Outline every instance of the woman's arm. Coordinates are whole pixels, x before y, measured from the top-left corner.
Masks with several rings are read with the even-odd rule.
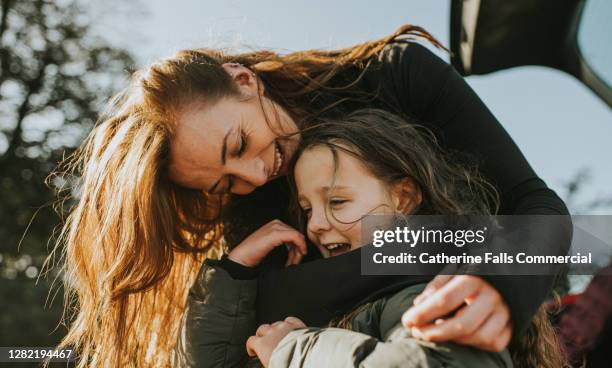
[[[445,150],[465,152],[479,160],[479,170],[497,189],[501,197],[500,214],[519,215],[567,215],[568,211],[562,200],[538,177],[509,135],[484,104],[453,67],[443,61],[421,45],[411,43],[388,46],[381,56],[381,67],[368,75],[369,83],[380,83],[382,97],[390,102],[404,114],[416,118],[418,122],[429,127],[436,135]],[[497,289],[509,307],[516,336],[525,329],[534,313],[550,291],[554,276],[488,276],[483,278]],[[548,233],[548,244],[549,254],[565,254],[570,245],[571,233],[567,226],[570,220],[566,219],[561,233],[554,233],[559,228],[557,220],[553,220]],[[546,234],[540,234],[543,239],[547,239]],[[497,274],[504,274],[498,269]]]

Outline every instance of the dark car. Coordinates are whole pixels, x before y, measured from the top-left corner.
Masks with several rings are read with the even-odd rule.
[[[452,63],[457,70],[465,76],[486,74],[514,67],[528,65],[538,65],[554,68],[575,76],[612,107],[612,1],[608,0],[452,0],[451,5],[451,39]]]

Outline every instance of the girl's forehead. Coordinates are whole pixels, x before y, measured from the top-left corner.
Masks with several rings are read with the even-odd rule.
[[[330,147],[321,145],[310,147],[303,151],[296,164],[294,174],[298,187],[318,185],[321,186],[329,186],[333,183],[340,184],[352,183],[358,185],[359,181],[367,178],[371,179],[373,176],[364,164],[362,159],[341,149],[335,149],[335,156]]]

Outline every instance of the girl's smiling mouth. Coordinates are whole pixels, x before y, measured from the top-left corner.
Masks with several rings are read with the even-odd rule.
[[[330,256],[333,256],[341,254],[347,252],[351,249],[351,245],[348,243],[329,243],[325,244],[320,245],[325,248],[330,254]]]

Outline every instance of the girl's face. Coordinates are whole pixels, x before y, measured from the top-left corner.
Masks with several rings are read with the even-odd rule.
[[[337,150],[337,169],[335,169],[332,151],[328,147],[316,146],[305,150],[296,163],[294,172],[299,204],[307,218],[307,236],[318,248],[325,258],[345,253],[361,246],[361,218],[369,214],[394,213],[405,205],[405,192],[390,187],[372,175],[359,159],[341,150]]]
[[[171,180],[182,186],[214,193],[224,193],[247,194],[270,180],[287,173],[288,164],[294,151],[299,136],[295,135],[288,139],[281,137],[298,132],[296,124],[282,108],[267,98],[263,96],[257,80],[246,67],[227,64],[223,66],[234,78],[240,91],[240,96],[225,97],[212,104],[193,103],[182,110],[178,117],[174,135],[170,145],[170,157],[169,172]]]

